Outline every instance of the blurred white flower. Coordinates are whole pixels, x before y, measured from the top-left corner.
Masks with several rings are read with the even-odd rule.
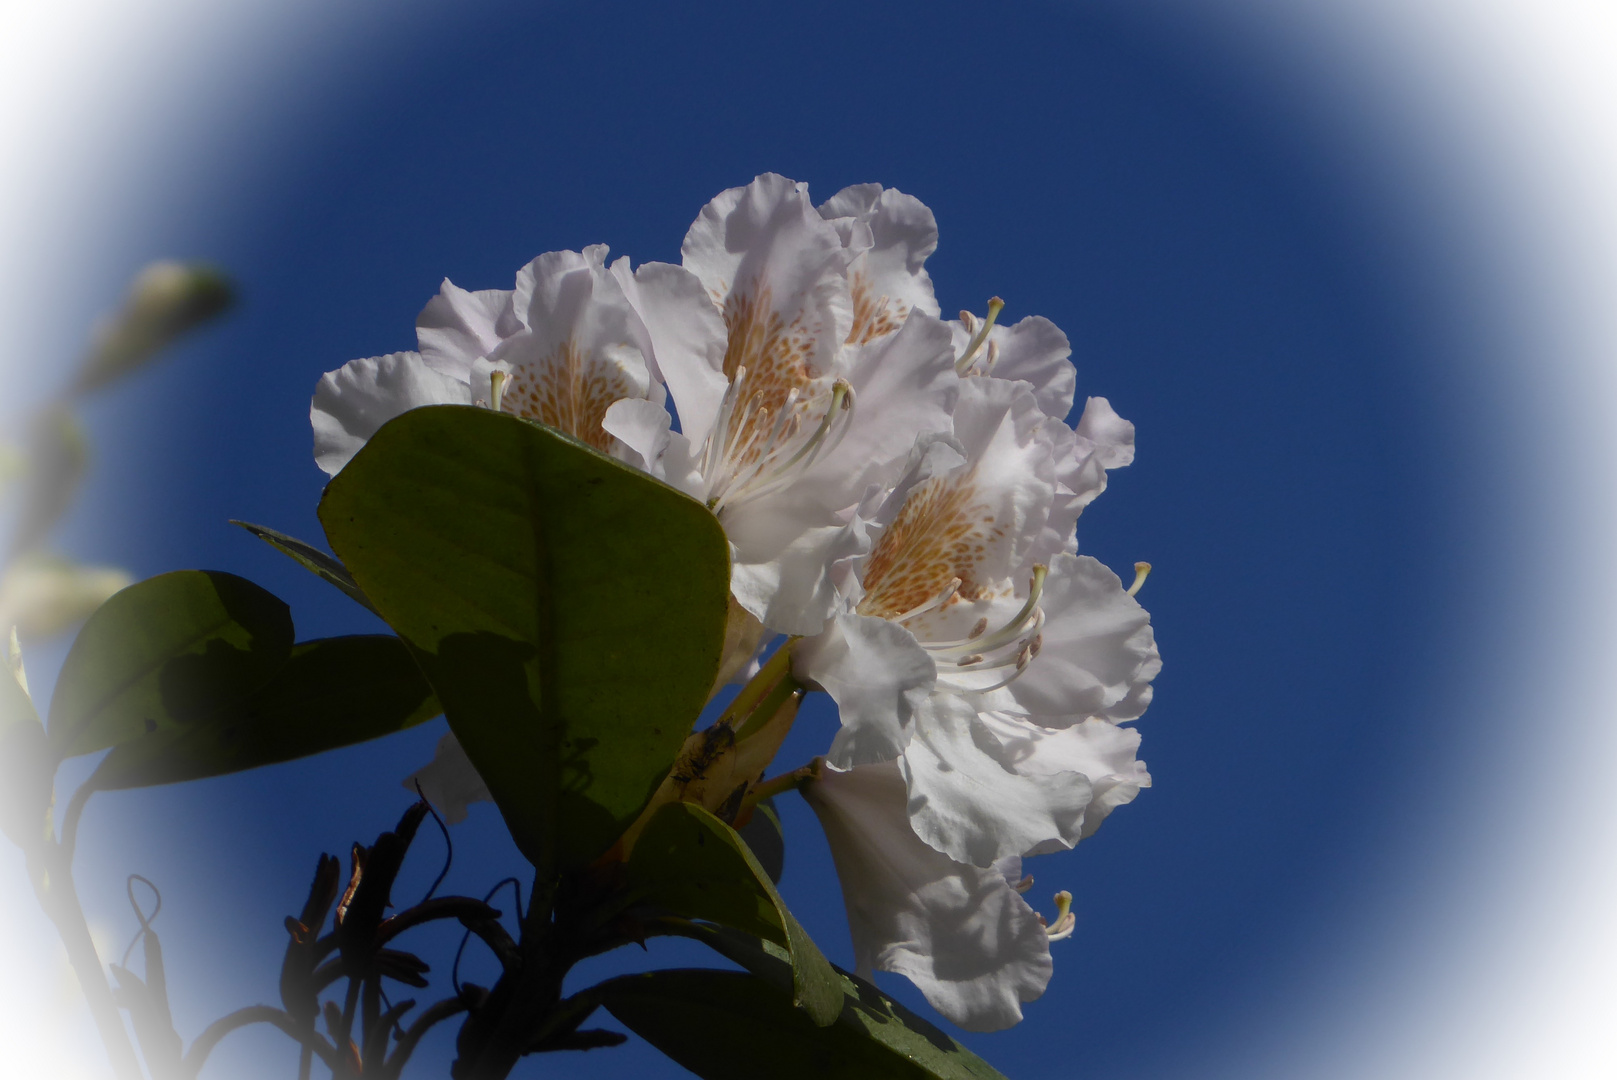
[[[101,566],[86,566],[53,556],[34,554],[17,559],[0,576],[0,627],[15,627],[23,638],[38,640],[54,636],[86,618],[115,593],[132,583],[133,578],[123,569]]]

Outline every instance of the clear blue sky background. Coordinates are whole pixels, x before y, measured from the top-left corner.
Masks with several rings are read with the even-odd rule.
[[[212,259],[239,279],[243,303],[227,321],[95,407],[98,459],[76,553],[150,573],[192,566],[241,572],[289,599],[303,637],[374,629],[365,613],[224,521],[237,516],[320,540],[306,405],[318,375],[352,358],[412,347],[414,315],[446,275],[467,288],[508,287],[515,269],[540,252],[604,241],[636,260],[676,260],[683,232],[707,198],[768,169],[808,182],[818,198],[869,179],[918,195],[937,213],[942,243],[930,266],[945,312],[1005,297],[1007,319],[1045,314],[1072,337],[1082,394],[1103,394],[1138,427],[1139,456],[1081,521],[1081,547],[1121,571],[1140,558],[1157,567],[1143,594],[1166,661],[1154,704],[1140,724],[1155,785],[1074,852],[1032,863],[1040,899],[1061,886],[1076,893],[1078,934],[1055,948],[1056,978],[1019,1029],[964,1040],[1013,1078],[1151,1078],[1190,1061],[1207,1073],[1240,1058],[1229,1037],[1313,986],[1307,970],[1353,942],[1355,906],[1422,808],[1418,770],[1454,730],[1415,708],[1426,673],[1442,664],[1440,615],[1465,585],[1447,551],[1463,478],[1419,431],[1440,393],[1429,362],[1463,346],[1428,314],[1437,290],[1390,225],[1367,217],[1331,164],[1211,49],[1108,5],[711,3],[467,4],[354,37],[331,72],[285,72],[285,104],[227,126],[205,160],[174,163],[172,204],[132,229],[128,259],[175,255]],[[428,757],[442,721],[387,741],[234,778],[95,798],[84,823],[81,892],[103,923],[133,929],[121,902],[123,875],[139,871],[164,888],[163,932],[184,1036],[235,1006],[274,999],[285,915],[297,911],[317,854],[371,839],[408,805],[398,780]],[[788,803],[787,899],[835,961],[850,960],[839,890],[811,813]],[[522,866],[488,806],[458,829],[450,889],[477,894]],[[517,1075],[660,1077],[683,1074],[642,1043],[619,1050],[530,1060]],[[295,1052],[278,1035],[249,1033],[218,1050],[212,1076],[289,1076]],[[825,749],[835,720],[824,706],[807,709],[780,762],[790,767]],[[400,897],[424,887],[441,864],[441,839],[424,832]],[[703,961],[699,951],[662,945],[591,970]],[[456,937],[423,935],[417,942],[442,978]],[[448,1027],[413,1071],[448,1061]],[[906,982],[882,985],[925,1011]],[[488,962],[473,956],[463,974],[488,978]]]

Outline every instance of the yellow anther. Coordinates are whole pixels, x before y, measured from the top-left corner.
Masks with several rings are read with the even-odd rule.
[[[1131,598],[1138,593],[1144,584],[1151,570],[1151,564],[1143,561],[1135,563],[1135,580],[1126,592]]]
[[[1071,912],[1072,895],[1064,890],[1056,893],[1053,899],[1056,906],[1057,918],[1045,927],[1047,936],[1052,942],[1066,939],[1073,934],[1076,924],[1076,916]]]

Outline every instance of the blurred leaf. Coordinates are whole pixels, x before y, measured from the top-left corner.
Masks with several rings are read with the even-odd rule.
[[[16,531],[9,549],[13,558],[38,546],[71,505],[84,475],[88,457],[88,445],[81,426],[73,414],[64,408],[54,406],[33,418],[28,427],[23,496]]]
[[[769,876],[737,832],[697,804],[681,802],[669,804],[657,813],[636,842],[627,864],[631,887],[647,900],[688,918],[708,920],[746,932],[788,948],[791,958],[793,1000],[820,1026],[835,1022],[841,1007],[842,991],[832,966],[789,912]]]
[[[206,322],[228,309],[234,301],[234,290],[227,278],[213,267],[162,260],[146,266],[134,278],[121,310],[98,324],[91,349],[75,383],[74,392],[80,394],[97,389],[143,365],[180,335]]]
[[[225,572],[179,571],[148,579],[119,592],[91,616],[73,644],[59,674],[51,705],[48,732],[53,753],[58,758],[86,754],[167,729],[178,732],[220,713],[231,713],[285,664],[292,646],[293,626],[286,604],[255,584]]]
[[[765,799],[756,804],[752,815],[746,823],[738,827],[737,831],[773,883],[778,885],[784,869],[785,844],[783,830],[772,799]]]
[[[594,989],[602,1003],[616,1018],[686,1069],[707,1080],[751,1080],[764,1075],[779,1080],[1004,1080],[1003,1075],[936,1028],[863,981],[840,973],[845,997],[836,1023],[820,1028],[793,1006],[777,980],[746,973],[699,970],[666,970],[616,978]]]
[[[611,846],[663,779],[704,704],[720,662],[729,592],[728,546],[717,520],[703,504],[554,430],[504,414],[464,405],[412,409],[384,426],[329,485],[319,512],[332,547],[380,613],[414,648],[456,735],[490,789],[517,843],[543,875],[587,864]]]
[[[374,613],[378,613],[342,563],[333,556],[306,542],[264,526],[232,519],[231,523],[237,525],[288,556]]]
[[[90,782],[98,789],[117,789],[203,778],[290,760],[384,736],[430,719],[441,711],[404,643],[389,634],[318,639],[294,645],[287,663],[266,683],[232,707],[228,705],[183,727],[164,726],[138,739],[121,743],[100,764]]]
[[[113,567],[81,565],[56,557],[34,552],[13,562],[0,577],[0,627],[16,627],[21,636],[34,641],[52,637],[86,618],[116,593],[133,583],[127,571]]]
[[[45,835],[46,818],[52,799],[54,764],[42,724],[24,684],[19,655],[9,656],[0,674],[0,829],[17,844],[26,846],[36,842]]]

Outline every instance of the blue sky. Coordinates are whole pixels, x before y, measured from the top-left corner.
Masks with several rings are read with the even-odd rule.
[[[1211,1074],[1240,1064],[1239,1036],[1324,994],[1315,971],[1364,939],[1369,882],[1397,872],[1447,780],[1433,760],[1465,761],[1464,727],[1427,692],[1462,621],[1485,609],[1466,575],[1510,551],[1508,534],[1457,539],[1474,484],[1429,421],[1460,388],[1444,384],[1440,362],[1471,345],[1440,313],[1452,296],[1403,220],[1345,182],[1327,132],[1299,132],[1286,103],[1182,30],[1103,5],[816,4],[811,6],[480,3],[355,34],[309,73],[287,69],[269,100],[217,132],[202,158],[171,163],[171,195],[107,258],[204,257],[230,270],[243,292],[234,315],[95,407],[96,472],[67,542],[83,557],[124,563],[141,575],[194,565],[245,574],[288,599],[303,637],[372,629],[365,613],[225,522],[235,516],[320,539],[306,404],[318,376],[352,358],[411,347],[414,315],[445,275],[467,288],[507,287],[516,268],[540,252],[604,242],[635,260],[676,259],[684,230],[708,197],[771,170],[808,182],[819,198],[871,179],[918,196],[937,213],[942,241],[929,265],[945,313],[1004,296],[1007,320],[1045,314],[1072,338],[1082,394],[1103,395],[1138,428],[1139,456],[1080,521],[1081,548],[1121,571],[1140,558],[1156,567],[1143,593],[1166,661],[1154,705],[1139,724],[1155,785],[1074,852],[1032,863],[1037,895],[1073,890],[1079,932],[1055,948],[1057,976],[1016,1030],[963,1039],[1011,1077],[1156,1077],[1192,1062]],[[274,997],[283,916],[296,910],[316,855],[373,837],[407,805],[398,779],[428,758],[442,722],[383,742],[249,775],[95,798],[81,840],[81,892],[107,926],[132,924],[120,907],[124,874],[140,872],[164,888],[163,930],[184,1035],[232,1007]],[[850,959],[840,897],[812,814],[789,803],[786,899],[834,961]],[[521,866],[490,807],[459,828],[449,887],[476,894]],[[676,1076],[682,1072],[639,1043],[621,1050],[539,1061],[517,1075]],[[252,1034],[218,1050],[214,1075],[284,1076],[293,1054],[276,1036]],[[835,721],[825,702],[806,711],[779,761],[789,767],[825,749]],[[422,888],[439,869],[441,842],[425,832],[412,869]],[[701,962],[696,951],[654,947],[651,963]],[[446,965],[455,940],[427,938],[422,951]],[[882,985],[924,1011],[920,996],[894,977]],[[638,953],[600,964],[602,973],[648,962]]]

